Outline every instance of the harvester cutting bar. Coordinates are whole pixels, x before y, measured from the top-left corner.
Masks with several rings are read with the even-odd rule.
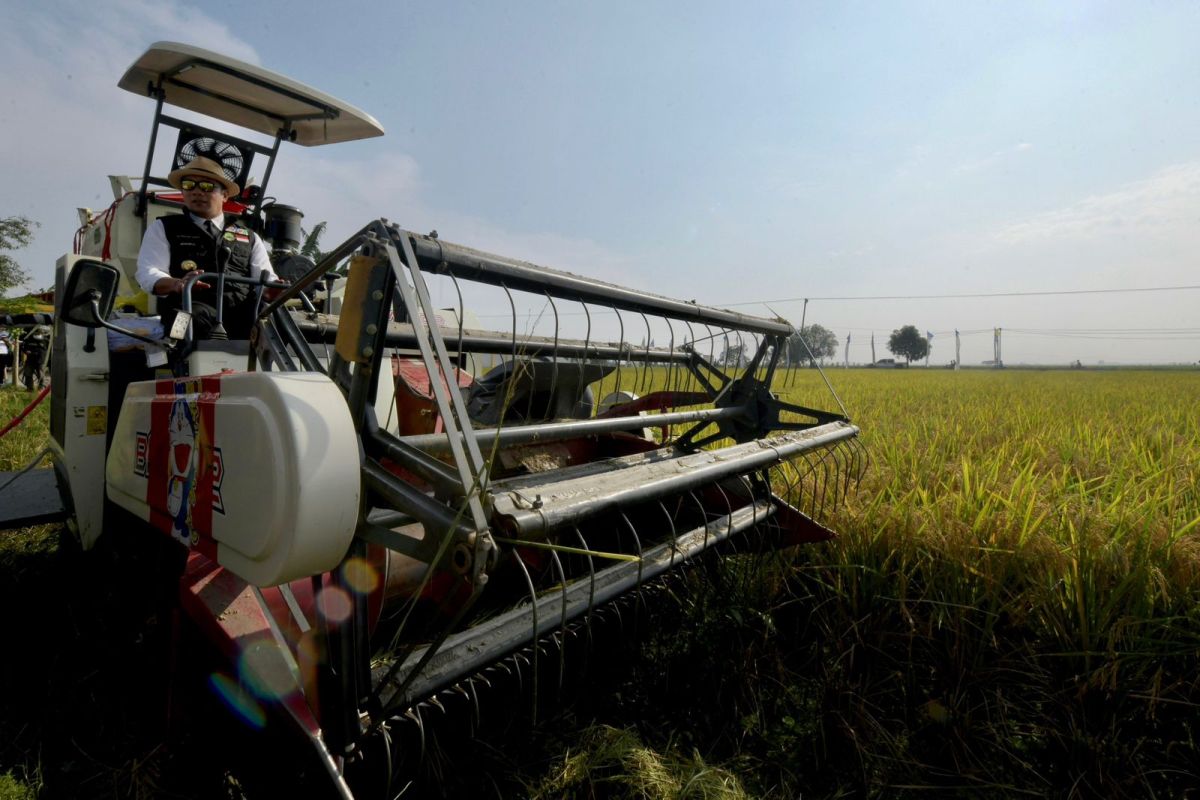
[[[408,655],[400,669],[393,672],[389,687],[383,687],[380,696],[386,709],[403,709],[477,672],[534,641],[565,627],[591,610],[657,577],[734,536],[764,522],[775,513],[774,500],[758,500],[646,550],[638,562],[621,562],[595,572],[593,576],[577,580],[559,592],[548,593],[531,603],[525,603],[460,633],[449,636],[433,655],[427,657],[427,648],[421,648]],[[387,665],[374,669],[373,682],[381,681],[389,671]],[[398,695],[394,687],[403,687],[403,695]],[[419,674],[411,674],[420,665]]]
[[[850,423],[836,422],[771,438],[753,441],[716,451],[704,451],[682,454],[672,450],[661,450],[570,467],[556,472],[497,481],[492,484],[494,517],[513,535],[524,538],[539,537],[554,529],[577,523],[601,511],[678,494],[763,469],[810,451],[828,447],[857,436],[859,429]]]

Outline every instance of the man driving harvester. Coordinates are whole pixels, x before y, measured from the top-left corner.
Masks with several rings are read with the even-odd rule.
[[[182,192],[187,213],[161,217],[148,226],[138,255],[136,279],[144,291],[159,296],[158,305],[164,327],[169,330],[182,303],[185,278],[192,272],[220,273],[223,269],[226,275],[274,281],[278,279],[271,266],[266,248],[260,237],[231,217],[227,222],[223,207],[227,199],[238,195],[240,187],[227,176],[219,164],[205,157],[198,157],[168,175],[168,183]],[[247,339],[254,323],[256,310],[256,293],[253,286],[226,280],[224,288],[223,327],[229,339]],[[195,338],[212,339],[217,322],[217,293],[211,282],[197,281],[192,289],[192,310]]]

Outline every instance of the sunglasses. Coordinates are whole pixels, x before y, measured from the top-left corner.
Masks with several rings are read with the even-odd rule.
[[[217,189],[221,185],[212,181],[204,180],[199,181],[191,179],[181,179],[180,184],[181,190],[189,191],[194,189],[198,189],[203,192],[210,193]]]

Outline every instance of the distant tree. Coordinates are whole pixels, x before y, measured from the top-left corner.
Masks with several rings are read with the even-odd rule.
[[[0,218],[0,250],[14,250],[29,245],[33,236],[33,229],[39,224],[22,216]],[[24,283],[29,276],[10,255],[0,252],[0,297],[11,289]]]
[[[789,360],[791,364],[806,363],[812,364],[816,360],[832,357],[837,353],[838,340],[835,334],[819,324],[806,325],[789,338]]]
[[[727,367],[737,367],[742,365],[745,359],[745,346],[738,342],[730,342],[726,347],[721,360],[723,365]]]
[[[316,224],[311,231],[300,230],[305,239],[300,250],[300,255],[310,258],[314,263],[318,262],[323,258],[324,253],[320,248],[320,240],[327,227],[327,222],[323,221]]]
[[[889,339],[888,348],[894,355],[904,357],[909,364],[914,360],[925,358],[929,351],[929,344],[927,339],[915,326],[907,325],[898,330],[894,330]]]

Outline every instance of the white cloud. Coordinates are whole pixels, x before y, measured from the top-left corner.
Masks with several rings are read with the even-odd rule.
[[[1110,235],[1156,237],[1178,233],[1182,229],[1195,229],[1200,213],[1200,162],[1188,162],[1168,167],[1146,179],[1128,184],[1108,193],[1091,196],[1069,206],[1040,214],[1006,226],[994,236],[1002,244],[1019,244],[1077,240],[1092,240]]]
[[[1015,157],[1033,150],[1033,144],[1026,142],[1022,142],[1015,145],[998,150],[984,157],[961,164],[954,170],[959,173],[975,173],[990,169],[1009,158]]]

